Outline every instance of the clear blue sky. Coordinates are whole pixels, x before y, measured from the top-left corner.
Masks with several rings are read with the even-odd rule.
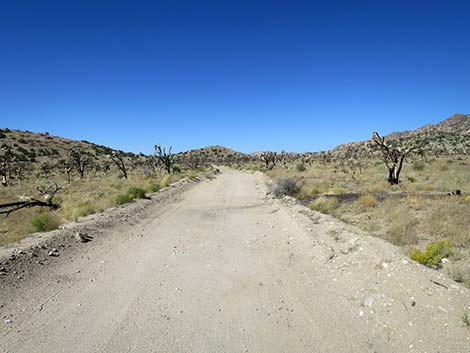
[[[224,145],[245,152],[270,149],[274,150],[307,151],[326,149],[341,143],[368,138],[374,129],[384,133],[417,127],[430,122],[437,122],[456,112],[468,113],[470,101],[470,7],[463,1],[255,1],[176,1],[85,1],[11,0],[0,3],[0,126],[42,132],[78,139],[84,139],[129,151],[149,153],[156,142],[182,150],[216,144]]]

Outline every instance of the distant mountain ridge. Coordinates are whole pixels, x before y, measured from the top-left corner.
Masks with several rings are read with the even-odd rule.
[[[392,143],[399,144],[420,145],[424,151],[431,155],[443,155],[466,154],[470,154],[470,114],[465,114],[457,113],[444,120],[436,124],[431,124],[425,125],[415,130],[408,130],[400,132],[394,132],[385,136],[386,140]],[[359,149],[368,147],[369,141],[362,141],[343,144],[337,146],[330,151],[334,154],[340,154],[344,153],[349,149]],[[370,130],[371,135],[374,130]]]
[[[79,141],[51,135],[47,133],[38,133],[2,128],[0,132],[0,147],[5,146],[11,147],[17,155],[20,161],[42,164],[47,163],[59,163],[67,158],[68,152],[73,146],[79,146],[97,161],[104,161],[115,149],[85,141]],[[428,154],[435,155],[470,154],[470,114],[463,114],[457,113],[436,124],[425,125],[415,130],[410,130],[399,132],[394,132],[386,136],[387,141],[398,143],[418,144],[424,148]],[[191,150],[174,154],[178,163],[185,164],[200,161],[199,165],[243,163],[253,158],[258,159],[262,152],[254,152],[250,154],[245,154],[226,147],[216,145]],[[351,142],[339,145],[329,151],[333,155],[342,155],[350,149],[367,149],[370,141]],[[125,153],[127,160],[146,159],[147,155],[130,153]],[[299,156],[303,153],[289,153],[293,156]],[[309,152],[308,154],[317,154],[317,152]],[[371,134],[375,128],[371,127]]]

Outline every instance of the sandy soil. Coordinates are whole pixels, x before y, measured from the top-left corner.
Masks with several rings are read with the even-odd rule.
[[[368,352],[433,352],[470,353],[470,329],[463,324],[462,315],[470,307],[470,291],[453,282],[443,274],[409,261],[397,248],[330,217],[310,211],[289,199],[277,200],[270,195],[263,175],[226,170],[216,180],[196,183],[185,182],[156,194],[149,200],[145,200],[95,216],[38,239],[30,239],[0,252],[0,260],[7,273],[0,276],[0,352],[283,352],[361,353]],[[94,239],[83,244],[73,238],[78,229]]]

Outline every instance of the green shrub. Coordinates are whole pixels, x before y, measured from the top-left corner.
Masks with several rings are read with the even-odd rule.
[[[309,206],[310,209],[326,214],[330,214],[331,213],[339,207],[339,202],[337,198],[333,197],[320,197],[311,203]]]
[[[135,199],[141,199],[146,197],[146,193],[144,189],[143,188],[135,187],[130,187],[127,192],[126,194],[121,194],[116,197],[116,204],[118,205],[122,205],[130,202],[134,200]]]
[[[418,249],[412,249],[410,256],[411,259],[425,265],[429,267],[441,267],[441,261],[443,258],[451,256],[453,254],[454,250],[452,243],[448,240],[441,240],[443,241],[438,241],[427,246],[425,251],[423,252]]]
[[[306,169],[305,165],[302,163],[300,163],[296,165],[296,170],[299,172],[304,172]]]
[[[153,183],[151,184],[147,187],[147,191],[150,192],[155,192],[161,189],[161,185],[157,183]]]
[[[135,187],[130,187],[127,193],[131,199],[141,199],[146,197],[146,194],[144,189],[143,188]]]
[[[409,182],[414,183],[418,180],[414,177],[408,176],[407,178]]]
[[[53,230],[57,228],[59,224],[55,216],[49,213],[44,213],[34,218],[31,222],[31,223],[33,227],[36,232],[43,232]]]
[[[172,168],[172,172],[175,173],[181,173],[181,168],[179,166],[175,166]]]
[[[320,190],[316,188],[313,188],[311,192],[313,193],[311,194],[316,194],[314,195],[320,194]]]
[[[134,199],[127,194],[121,194],[116,197],[116,204],[118,205],[122,205],[130,202]]]

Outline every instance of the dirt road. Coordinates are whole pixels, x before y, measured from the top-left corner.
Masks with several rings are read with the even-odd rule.
[[[411,262],[394,247],[329,217],[309,211],[288,201],[275,200],[268,195],[263,175],[226,171],[214,180],[200,182],[167,207],[163,204],[154,206],[156,211],[129,226],[117,227],[112,234],[83,245],[79,252],[51,259],[56,265],[46,267],[16,289],[9,288],[0,299],[0,352],[184,352],[319,352],[323,353],[408,352],[470,353],[470,329],[464,326],[462,316],[470,304],[470,291],[454,283],[442,274]]]

